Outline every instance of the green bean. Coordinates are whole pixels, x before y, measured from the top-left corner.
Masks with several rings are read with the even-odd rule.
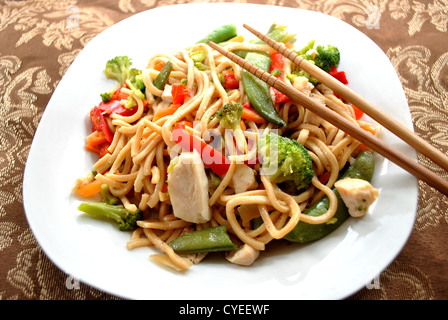
[[[270,94],[269,86],[264,82],[244,69],[242,78],[244,88],[250,103],[259,114],[268,121],[282,127],[286,126],[285,121],[280,116],[276,110]],[[271,61],[270,57],[266,56],[265,54],[254,52],[249,52],[246,56],[245,60],[251,63],[264,71],[268,72],[270,67]]]
[[[159,89],[159,90],[163,90],[171,73],[173,66],[172,62],[169,59],[165,64],[160,71],[158,75],[155,79],[153,83],[155,87]]]
[[[227,232],[227,226],[221,224],[221,226],[209,228],[193,231],[189,233],[186,233],[171,241],[169,245],[176,253],[195,253],[208,252],[223,251],[236,250],[237,246],[231,241]]]
[[[337,210],[333,218],[328,223],[313,225],[300,221],[292,231],[283,238],[292,242],[304,243],[317,240],[329,234],[340,226],[344,222],[348,219],[349,215],[348,210],[336,189],[333,189],[338,199],[338,203]],[[374,163],[373,156],[370,152],[364,151],[357,156],[353,164],[350,165],[339,178],[340,179],[348,177],[361,179],[369,181],[372,179],[374,168]],[[319,216],[326,213],[329,207],[329,200],[327,196],[326,195],[303,213],[312,216]]]
[[[208,43],[211,41],[218,43],[226,41],[236,36],[237,36],[237,30],[236,26],[232,24],[227,24],[229,25],[224,25],[220,27],[219,27],[211,32],[204,38],[197,42],[198,43]]]

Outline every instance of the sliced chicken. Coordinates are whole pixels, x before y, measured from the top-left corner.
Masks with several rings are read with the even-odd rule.
[[[298,76],[296,77],[295,77],[292,84],[293,84],[294,88],[295,88],[305,94],[308,95],[310,94],[314,87],[309,81],[306,77],[302,76]]]
[[[350,215],[354,217],[360,217],[364,216],[367,212],[371,204],[375,202],[379,194],[378,190],[373,187],[369,182],[361,179],[345,178],[337,181],[334,185],[348,209]]]
[[[163,93],[161,97],[164,102],[171,103],[173,102],[173,98],[171,90],[172,90],[172,86],[167,84],[166,84],[164,88]]]
[[[255,176],[255,170],[254,170],[245,164],[237,164],[231,181],[230,186],[233,187],[236,193],[240,193],[244,192],[248,190],[256,189],[258,186]]]
[[[235,251],[232,252],[226,256],[226,259],[231,262],[240,265],[248,266],[252,264],[259,256],[260,252],[257,250],[246,244],[245,244],[239,248]]]
[[[195,150],[192,152],[184,152],[178,157],[177,162],[170,171],[168,175],[168,191],[173,209],[174,216],[186,221],[196,223],[205,223],[211,219],[211,210],[208,203],[209,199],[208,188],[208,180],[205,171],[204,165],[199,153]]]
[[[253,219],[259,217],[260,215],[259,211],[258,206],[257,204],[245,204],[238,206],[237,210],[240,217],[242,221],[241,223],[243,227],[249,228]]]

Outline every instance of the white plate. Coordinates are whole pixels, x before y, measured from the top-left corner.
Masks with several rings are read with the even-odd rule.
[[[37,240],[49,258],[64,272],[85,283],[112,294],[132,299],[342,299],[363,288],[393,261],[408,239],[414,223],[417,200],[417,184],[416,179],[389,161],[377,158],[377,167],[372,184],[380,190],[379,198],[370,214],[361,220],[350,219],[336,231],[322,240],[306,245],[272,245],[252,267],[241,267],[228,263],[225,259],[209,258],[184,273],[171,272],[154,264],[148,257],[155,251],[146,247],[130,251],[125,247],[130,235],[119,231],[110,224],[81,217],[77,208],[79,201],[70,195],[74,180],[91,169],[94,159],[84,148],[84,139],[89,130],[88,111],[99,101],[99,93],[109,90],[112,84],[102,73],[107,60],[117,55],[127,55],[133,58],[134,66],[142,69],[152,54],[172,51],[192,44],[216,27],[230,23],[237,24],[238,32],[250,39],[254,37],[241,26],[246,23],[261,31],[266,31],[272,22],[288,25],[288,31],[298,34],[298,43],[304,44],[313,39],[322,44],[332,44],[339,47],[342,57],[340,69],[346,71],[352,88],[410,128],[412,124],[406,99],[399,80],[389,60],[379,47],[359,31],[338,19],[319,13],[282,7],[242,4],[188,4],[162,7],[137,14],[109,28],[89,42],[73,63],[55,91],[46,109],[34,138],[25,171],[23,188],[24,204],[29,224]],[[383,139],[415,159],[415,151],[385,131]]]

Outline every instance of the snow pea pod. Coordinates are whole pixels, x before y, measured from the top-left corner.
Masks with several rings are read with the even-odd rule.
[[[268,121],[282,127],[286,126],[285,122],[278,113],[275,107],[270,94],[269,86],[264,82],[246,70],[243,70],[242,79],[244,88],[250,103],[259,114]],[[245,60],[266,72],[268,72],[272,60],[264,54],[256,52],[249,52],[246,56]]]
[[[159,90],[163,90],[172,70],[173,66],[172,62],[169,59],[165,64],[160,71],[158,75],[155,79],[153,83],[155,87],[159,89]]]
[[[204,38],[197,42],[198,43],[208,43],[211,41],[218,43],[226,41],[236,36],[237,36],[237,29],[235,25],[231,24],[227,24],[217,28],[212,31]]]
[[[349,215],[348,210],[336,189],[333,189],[337,197],[338,201],[337,211],[330,223],[319,224],[315,225],[310,224],[300,221],[292,231],[283,238],[289,241],[300,243],[304,243],[320,239],[335,230],[344,222],[348,219]],[[371,180],[374,172],[374,161],[372,153],[365,151],[357,156],[355,160],[342,174],[339,178],[340,179],[348,177],[361,179],[369,181]],[[319,216],[326,213],[329,207],[329,200],[327,196],[324,197],[303,213],[312,216]]]
[[[221,224],[221,226],[203,229],[184,234],[173,240],[168,244],[176,253],[195,253],[208,252],[223,251],[236,250],[238,247],[231,241],[227,232],[227,226]]]

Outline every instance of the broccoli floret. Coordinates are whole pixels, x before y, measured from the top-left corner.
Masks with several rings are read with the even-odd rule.
[[[107,61],[106,66],[104,73],[108,79],[112,79],[118,81],[122,87],[125,83],[129,89],[137,96],[141,99],[146,99],[145,90],[145,86],[143,81],[142,72],[141,70],[135,68],[131,68],[132,62],[130,58],[126,56],[116,56],[116,57]],[[130,108],[135,107],[136,103],[130,95],[125,105],[126,108]],[[109,93],[107,92],[101,95],[103,102],[106,102],[110,100]]]
[[[234,138],[235,136],[235,141],[237,146],[240,151],[245,152],[247,144],[246,139],[240,125],[240,121],[244,111],[244,109],[241,104],[237,103],[234,104],[230,103],[226,103],[221,109],[217,111],[216,116],[219,121],[221,126],[227,129],[233,130]]]
[[[112,205],[104,202],[92,203],[82,203],[78,206],[78,210],[82,211],[95,218],[100,219],[111,219],[115,221],[118,225],[120,231],[134,231],[137,227],[137,221],[142,219],[142,211],[138,208],[136,212],[132,212],[128,210],[122,205]]]
[[[200,51],[191,52],[189,55],[189,56],[193,61],[196,68],[201,71],[209,70],[210,68],[209,66],[204,64],[203,62],[204,62],[207,56],[205,51],[203,50],[198,50]]]
[[[340,53],[338,48],[332,45],[327,45],[326,49],[323,45],[321,45],[317,45],[316,50],[317,54],[314,60],[315,64],[319,67],[327,72],[334,66],[338,67],[340,60]]]
[[[105,92],[101,94],[100,95],[103,102],[106,103],[110,101],[115,91],[115,89],[112,89],[112,90]]]
[[[317,54],[316,50],[314,48],[315,40],[311,40],[301,49],[295,52],[298,54],[302,57],[307,60],[311,63],[315,64],[314,59]],[[294,71],[290,74],[287,74],[287,78],[293,82],[294,78],[297,76],[302,76],[307,78],[309,82],[315,86],[319,84],[319,81],[315,78],[305,71],[299,68],[298,69]]]
[[[119,198],[115,196],[112,195],[109,190],[109,186],[106,184],[102,184],[101,186],[101,190],[102,202],[112,205],[116,205],[119,204]]]
[[[302,76],[308,79],[308,80],[313,86],[317,86],[320,82],[315,78],[305,71],[304,70],[300,70],[298,71],[294,71],[290,74],[286,74],[287,79],[289,79],[292,83],[296,77],[301,76]]]
[[[301,191],[308,188],[314,175],[311,158],[307,150],[295,140],[280,136],[271,132],[259,139],[258,146],[264,172],[273,183],[279,183],[292,181],[298,190]]]
[[[116,56],[115,58],[108,60],[106,64],[106,68],[104,69],[104,73],[108,79],[117,80],[122,86],[128,78],[129,74],[130,67],[132,63],[130,58],[126,56]]]
[[[144,100],[146,96],[144,92],[145,92],[145,86],[143,81],[142,72],[143,71],[133,68],[129,70],[129,75],[128,79],[125,80],[125,82],[135,95]]]
[[[101,202],[81,203],[78,207],[79,210],[97,219],[112,219],[117,223],[120,231],[134,231],[137,227],[137,221],[143,219],[143,213],[139,208],[134,212],[129,211],[121,204],[119,204],[119,199],[110,193],[107,185],[105,184],[101,186],[101,193],[103,198]]]

